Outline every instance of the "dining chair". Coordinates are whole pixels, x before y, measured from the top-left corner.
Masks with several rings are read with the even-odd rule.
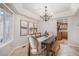
[[[36,38],[30,35],[29,38],[29,49],[30,53],[29,51],[30,55],[36,56],[40,55],[40,51],[38,50],[39,44]]]
[[[52,46],[50,50],[51,51],[53,56],[56,56],[60,48],[60,44],[59,41],[55,41]]]

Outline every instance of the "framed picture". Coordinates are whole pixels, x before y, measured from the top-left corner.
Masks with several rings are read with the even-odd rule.
[[[34,28],[37,28],[37,24],[34,24]]]
[[[29,25],[29,34],[33,34],[33,32],[34,28],[33,23],[30,22]]]
[[[28,22],[25,20],[20,20],[20,36],[26,36],[28,33]]]
[[[37,24],[34,24],[34,33],[38,32],[37,31]]]

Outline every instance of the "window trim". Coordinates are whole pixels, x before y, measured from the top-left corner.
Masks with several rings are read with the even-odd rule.
[[[13,41],[13,37],[11,36],[8,38],[7,38],[6,42],[4,42],[0,43],[0,48],[1,48],[7,45]],[[10,14],[5,10],[1,8],[0,9],[1,10],[2,10],[6,13],[11,16],[11,17],[13,21],[13,14]],[[14,24],[9,23],[11,26],[10,27]],[[9,29],[11,33],[11,28],[9,28]],[[12,33],[10,34],[9,32],[10,36]],[[11,18],[10,21],[11,23]],[[2,30],[4,31],[4,29]],[[4,14],[4,16],[5,16],[5,15]],[[4,17],[4,19],[5,19],[5,18]],[[3,32],[3,33],[4,33],[5,32]]]

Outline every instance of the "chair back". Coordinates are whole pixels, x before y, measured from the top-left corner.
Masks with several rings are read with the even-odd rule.
[[[30,47],[33,49],[37,49],[38,47],[38,43],[37,39],[31,36],[29,38]]]

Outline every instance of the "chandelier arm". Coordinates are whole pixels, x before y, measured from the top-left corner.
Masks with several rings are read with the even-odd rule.
[[[45,14],[43,16],[39,16],[45,21],[47,21],[51,18],[53,17],[51,15],[50,17],[47,13],[47,6],[45,6]]]

